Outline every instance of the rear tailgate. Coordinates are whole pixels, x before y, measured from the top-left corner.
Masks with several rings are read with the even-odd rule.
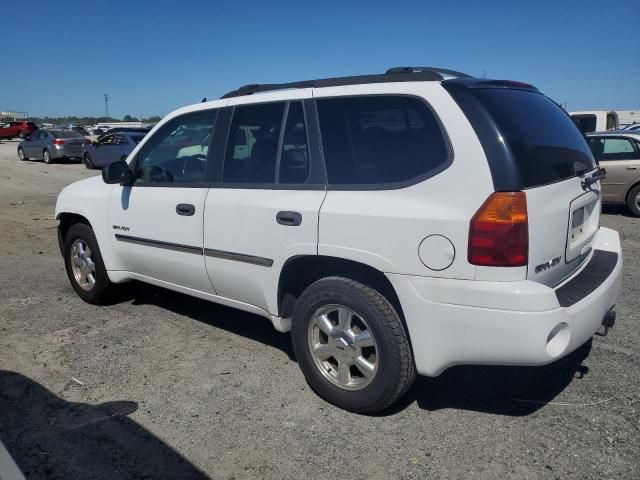
[[[561,282],[570,275],[584,262],[591,250],[591,244],[598,230],[601,205],[600,187],[596,184],[585,190],[582,186],[582,178],[575,177],[559,182],[526,190],[527,203],[529,218],[529,253],[527,278],[552,287]]]
[[[588,256],[591,243],[598,230],[601,200],[600,185],[583,186],[584,177],[591,176],[596,167],[596,163],[584,137],[569,116],[554,102],[529,85],[505,81],[457,79],[443,82],[469,119],[480,140],[486,155],[496,191],[525,191],[527,202],[529,242],[528,249],[527,278],[549,286],[555,286],[573,273]]]

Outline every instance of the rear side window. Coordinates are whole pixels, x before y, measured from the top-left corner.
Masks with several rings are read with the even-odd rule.
[[[434,115],[424,102],[416,98],[400,96],[358,96],[321,99],[317,101],[319,121],[329,185],[341,185],[360,186],[404,184],[434,175],[450,164],[449,149],[442,130]]]
[[[579,129],[581,131],[585,133],[595,132],[597,128],[596,129],[597,123],[597,119],[595,115],[587,114],[589,115],[576,115],[570,116],[576,125]]]
[[[595,168],[595,161],[585,139],[572,120],[559,106],[542,94],[531,91],[512,89],[475,89],[474,94],[493,120],[499,133],[498,139],[485,138],[483,142],[497,142],[505,145],[508,149],[515,175],[519,178],[521,188],[530,188],[552,183],[573,177]]]
[[[589,140],[589,145],[596,159],[600,161],[631,160],[640,158],[637,146],[631,140],[623,138],[599,137],[591,137]]]

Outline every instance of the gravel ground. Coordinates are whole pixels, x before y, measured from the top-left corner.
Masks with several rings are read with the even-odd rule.
[[[496,367],[454,367],[436,379],[420,378],[406,398],[380,416],[360,416],[335,409],[310,391],[293,357],[289,337],[275,332],[267,320],[139,283],[128,285],[128,299],[106,308],[84,304],[69,287],[56,241],[56,222],[52,218],[56,195],[64,185],[94,174],[77,163],[51,164],[18,161],[15,141],[0,143],[0,437],[28,478],[362,478],[637,478],[640,474],[640,337],[638,326],[640,219],[630,217],[624,209],[606,208],[601,224],[620,230],[625,257],[623,293],[617,308],[618,322],[613,332],[554,365],[534,368]]]

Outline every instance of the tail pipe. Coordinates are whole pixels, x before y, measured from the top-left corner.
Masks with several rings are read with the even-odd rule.
[[[606,336],[609,329],[614,327],[616,320],[616,312],[612,307],[605,315],[602,321],[602,324],[600,328],[597,333],[600,336]]]

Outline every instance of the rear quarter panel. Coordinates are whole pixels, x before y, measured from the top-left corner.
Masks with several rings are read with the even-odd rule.
[[[381,84],[322,89],[314,92],[314,98],[367,94],[404,94],[421,97],[430,105],[446,129],[451,145],[453,160],[448,168],[435,176],[409,187],[391,190],[361,190],[357,191],[329,190],[320,212],[318,254],[345,258],[367,264],[383,272],[450,278],[474,279],[475,267],[467,262],[467,251],[469,219],[493,191],[493,183],[483,150],[466,116],[438,82],[421,82],[423,83]],[[453,243],[455,250],[454,262],[444,270],[438,271],[427,268],[421,261],[418,253],[420,244],[426,237],[435,234],[445,236]]]

